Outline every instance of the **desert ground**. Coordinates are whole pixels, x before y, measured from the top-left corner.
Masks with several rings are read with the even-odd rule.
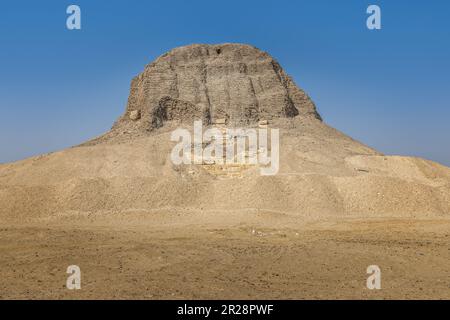
[[[45,225],[2,225],[0,232],[0,268],[1,272],[0,299],[450,299],[450,294],[450,219],[412,219],[398,218],[370,219],[359,217],[321,221],[300,219],[273,212],[241,213],[232,214],[210,211],[200,213],[171,211],[143,216],[118,215],[114,220],[96,221],[86,218]],[[66,267],[75,264],[81,268],[81,290],[66,289]],[[374,264],[381,268],[381,290],[366,289],[366,267]]]

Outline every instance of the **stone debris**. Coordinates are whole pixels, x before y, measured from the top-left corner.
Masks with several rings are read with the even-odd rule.
[[[130,112],[130,114],[129,118],[134,121],[136,121],[140,119],[141,117],[141,112],[138,110],[134,110]]]

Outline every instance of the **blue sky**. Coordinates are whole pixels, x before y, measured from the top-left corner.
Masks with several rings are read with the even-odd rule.
[[[1,1],[0,17],[0,162],[8,162],[78,144],[109,129],[116,118],[124,111],[131,78],[140,72],[147,63],[174,47],[194,43],[214,43],[233,42],[248,43],[269,52],[312,98],[327,123],[384,153],[418,156],[450,165],[450,1],[405,1],[318,0],[312,1],[137,1],[64,0],[30,1]],[[371,4],[380,5],[382,12],[382,30],[372,32],[366,28],[366,8]],[[82,12],[82,30],[69,31],[66,27],[66,7],[71,4],[80,5]]]

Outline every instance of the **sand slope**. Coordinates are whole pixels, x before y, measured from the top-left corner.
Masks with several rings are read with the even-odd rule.
[[[286,214],[312,217],[363,214],[369,217],[380,216],[416,216],[420,217],[448,215],[450,211],[450,168],[423,159],[393,156],[384,156],[328,127],[320,121],[305,123],[299,120],[291,120],[288,125],[272,123],[280,129],[280,170],[276,176],[261,176],[256,165],[240,169],[236,177],[225,174],[218,175],[202,165],[173,165],[169,156],[174,143],[170,141],[170,126],[152,135],[135,139],[76,147],[62,151],[0,166],[0,215],[2,219],[21,221],[40,219],[49,219],[70,215],[103,215],[127,212],[152,212],[161,208],[204,210],[255,210],[281,212]]]

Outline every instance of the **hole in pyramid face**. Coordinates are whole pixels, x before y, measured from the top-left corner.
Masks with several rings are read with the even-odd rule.
[[[221,54],[221,50],[219,47],[217,50],[216,48],[216,53],[219,54]]]

